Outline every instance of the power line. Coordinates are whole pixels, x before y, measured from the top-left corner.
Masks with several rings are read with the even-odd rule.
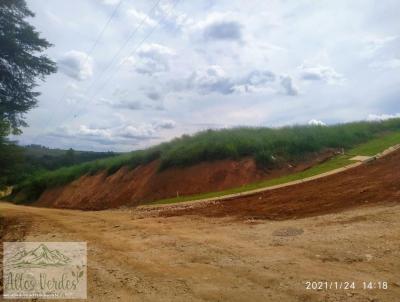
[[[120,0],[118,4],[115,7],[113,11],[105,25],[102,30],[93,44],[91,49],[89,50],[87,58],[88,57],[93,53],[93,52],[95,48],[101,39],[106,30],[114,17],[116,14],[119,8],[123,2],[125,0]]]
[[[92,46],[86,54],[86,57],[84,63],[85,65],[89,60],[90,56],[92,55],[95,49],[105,32],[112,20],[115,16],[119,8],[122,4],[124,1],[125,0],[120,0],[118,4],[114,7],[113,11],[107,21],[98,35]],[[63,93],[59,100],[58,99],[59,104],[67,95],[68,92],[66,87]]]
[[[134,55],[136,52],[141,46],[154,32],[157,28],[160,22],[164,20],[166,18],[164,17],[158,22],[157,23],[152,29],[140,42],[133,50],[131,53],[129,53],[128,57]],[[90,99],[93,100],[107,85],[114,77],[117,73],[121,67],[121,64],[117,66],[117,68],[106,80],[92,96]],[[176,0],[169,12],[172,12],[177,5],[181,0]]]
[[[94,79],[86,90],[86,93],[89,93],[94,86],[96,85],[99,80],[101,80],[106,71],[113,65],[115,61],[123,50],[128,44],[138,31],[144,24],[147,18],[147,16],[151,15],[153,11],[154,11],[161,1],[162,0],[157,0],[140,22],[129,35],[128,37],[121,46],[118,50],[113,56],[106,67],[103,69],[98,77]],[[69,116],[72,111],[71,109],[68,113]],[[78,117],[76,116],[78,115],[74,114],[74,118]]]
[[[162,0],[157,0],[155,3],[148,12],[147,15],[144,16],[141,21],[136,27],[130,34],[123,44],[114,55],[105,68],[103,68],[100,74],[97,78],[97,82],[101,79],[107,70],[113,65],[115,61],[123,50],[138,31],[143,25],[144,24],[146,20],[148,15],[150,15],[154,11],[161,1]],[[91,84],[87,90],[88,93],[96,84],[96,78]]]

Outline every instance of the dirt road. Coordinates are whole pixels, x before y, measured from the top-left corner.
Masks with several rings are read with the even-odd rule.
[[[396,301],[400,295],[400,252],[399,248],[400,230],[400,205],[381,204],[377,206],[362,207],[338,214],[333,214],[286,221],[256,220],[240,220],[229,218],[215,218],[195,216],[164,217],[147,217],[139,219],[133,210],[112,210],[97,212],[88,212],[18,206],[0,202],[2,229],[2,241],[24,240],[29,241],[88,241],[88,291],[89,301]],[[328,290],[314,291],[305,289],[305,281],[356,281],[357,290]],[[387,281],[389,288],[385,290],[362,290],[362,281]]]

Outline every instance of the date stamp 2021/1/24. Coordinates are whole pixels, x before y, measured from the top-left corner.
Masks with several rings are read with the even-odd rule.
[[[389,287],[389,283],[386,281],[363,281],[359,282],[353,281],[305,281],[304,283],[306,290],[353,290],[357,289],[370,290],[387,290]]]

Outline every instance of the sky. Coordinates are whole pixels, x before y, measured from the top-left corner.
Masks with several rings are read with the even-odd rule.
[[[45,38],[55,45],[45,53],[58,64],[58,72],[46,78],[37,88],[41,93],[37,107],[26,115],[29,127],[17,138],[21,144],[39,144],[51,147],[101,151],[127,151],[144,148],[175,137],[207,129],[243,126],[262,126],[275,127],[298,124],[330,124],[361,120],[379,120],[400,116],[400,5],[400,1],[344,0],[331,1],[303,0],[294,1],[284,0],[179,0],[31,0],[27,0],[28,6],[37,15],[29,20]]]

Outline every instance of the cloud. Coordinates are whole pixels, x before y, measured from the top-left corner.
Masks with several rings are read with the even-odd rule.
[[[254,70],[249,72],[241,78],[234,80],[232,80],[234,87],[233,87],[235,92],[242,92],[246,93],[255,91],[258,89],[267,87],[274,83],[276,79],[276,75],[272,71],[266,70]]]
[[[366,39],[366,44],[364,54],[367,57],[371,57],[377,52],[385,47],[389,44],[398,40],[399,36],[388,36],[384,37],[375,37]]]
[[[369,114],[367,118],[368,121],[381,121],[396,118],[400,118],[400,113],[395,113],[397,114]]]
[[[161,21],[163,23],[163,27],[167,29],[179,30],[188,25],[192,22],[190,18],[184,13],[177,10],[175,5],[171,3],[161,3],[157,8],[155,12],[155,14]]]
[[[269,70],[263,69],[257,69],[250,71],[241,77],[237,77],[229,76],[221,66],[217,65],[210,65],[199,69],[194,72],[186,79],[182,81],[175,81],[172,86],[173,90],[178,91],[186,90],[189,91],[193,90],[203,95],[214,93],[217,93],[225,95],[237,93],[250,93],[266,89],[270,91],[279,92],[283,86],[285,94],[292,95],[297,95],[298,91],[294,84],[289,76],[280,76]]]
[[[77,133],[78,135],[89,136],[95,136],[111,138],[112,136],[110,129],[92,128],[90,128],[85,125],[81,125],[78,130]]]
[[[72,50],[67,52],[63,55],[61,57],[58,61],[58,66],[61,72],[72,78],[76,80],[82,81],[91,77],[93,73],[93,65],[92,58],[88,56],[85,52],[74,50]]]
[[[193,26],[193,30],[201,33],[202,38],[207,41],[230,41],[243,42],[243,31],[242,33],[243,25],[239,21],[234,18],[232,14],[224,13],[225,14],[218,13],[214,13],[209,15],[206,19],[199,22]]]
[[[234,92],[235,83],[227,76],[225,72],[220,66],[216,65],[212,65],[198,70],[192,74],[188,80],[187,87],[196,89],[202,94],[207,94],[215,92],[223,94],[230,94]]]
[[[133,66],[135,71],[140,74],[149,75],[153,75],[157,73],[165,72],[169,70],[170,59],[176,54],[174,50],[170,48],[156,43],[143,45],[137,52],[135,57],[133,56],[126,59],[125,62]]]
[[[151,123],[133,124],[129,124],[115,127],[107,128],[103,128],[89,127],[85,125],[81,125],[75,133],[78,136],[86,138],[95,137],[102,140],[116,141],[120,142],[126,140],[134,139],[135,140],[147,140],[157,138],[159,137],[159,131],[163,129],[171,129],[175,127],[175,122],[172,120],[161,120],[156,122]]]
[[[292,96],[298,95],[299,93],[298,89],[297,88],[294,84],[292,78],[289,76],[281,76],[280,79],[280,83],[284,90],[285,94]]]
[[[328,66],[319,65],[308,67],[304,65],[300,66],[300,76],[303,80],[312,81],[322,81],[331,84],[335,84],[343,81],[344,79],[343,75],[335,71],[332,67]]]
[[[113,104],[112,103],[112,107],[117,108],[133,110],[143,110],[145,107],[142,101],[127,101],[125,102],[117,102]]]
[[[370,65],[370,67],[378,69],[395,69],[400,68],[400,59],[388,59],[390,60],[378,61],[372,62]]]
[[[122,145],[134,145],[141,141],[153,139],[158,138],[156,129],[152,125],[148,124],[140,124],[138,125],[125,125],[116,127],[106,128],[92,127],[85,125],[81,125],[76,129],[62,129],[62,131],[58,133],[51,133],[55,136],[72,137],[76,139],[87,141],[93,141],[103,145],[121,144]]]
[[[323,121],[314,119],[311,119],[308,123],[308,125],[317,126],[326,126],[326,125]]]
[[[161,99],[162,97],[162,96],[159,92],[155,91],[148,91],[146,94],[146,96],[150,99],[154,101],[157,101]]]
[[[254,70],[249,73],[241,82],[244,84],[248,85],[257,86],[265,84],[269,82],[273,82],[276,78],[275,74],[272,72],[268,70]]]
[[[142,139],[140,140],[147,139],[156,138],[157,129],[153,126],[148,124],[143,124],[141,125],[129,125],[125,127],[117,129],[115,129],[114,134],[121,137],[131,139]]]
[[[94,142],[98,144],[106,146],[118,144],[119,145],[136,145],[142,142],[160,138],[160,132],[169,130],[175,128],[176,124],[175,121],[166,119],[165,120],[161,120],[150,123],[140,123],[136,124],[126,123],[125,124],[113,127],[102,127],[90,126],[83,124],[73,128],[69,127],[62,127],[53,132],[48,134],[48,136],[88,142]]]
[[[157,129],[171,129],[175,128],[176,124],[176,122],[172,120],[162,120],[158,121],[153,124],[156,130]]]
[[[144,25],[151,26],[155,26],[157,23],[154,19],[150,18],[146,13],[139,11],[133,8],[132,8],[126,11],[129,18],[133,20],[133,21],[137,23],[142,23],[142,21]]]
[[[127,90],[117,89],[111,94],[113,95],[109,98],[104,98],[100,99],[100,104],[104,104],[113,108],[119,109],[138,110],[163,110],[164,108],[163,104],[161,99],[157,99],[149,101],[149,100],[137,100],[138,95]]]
[[[102,0],[103,3],[107,5],[116,5],[121,1],[119,0]]]

